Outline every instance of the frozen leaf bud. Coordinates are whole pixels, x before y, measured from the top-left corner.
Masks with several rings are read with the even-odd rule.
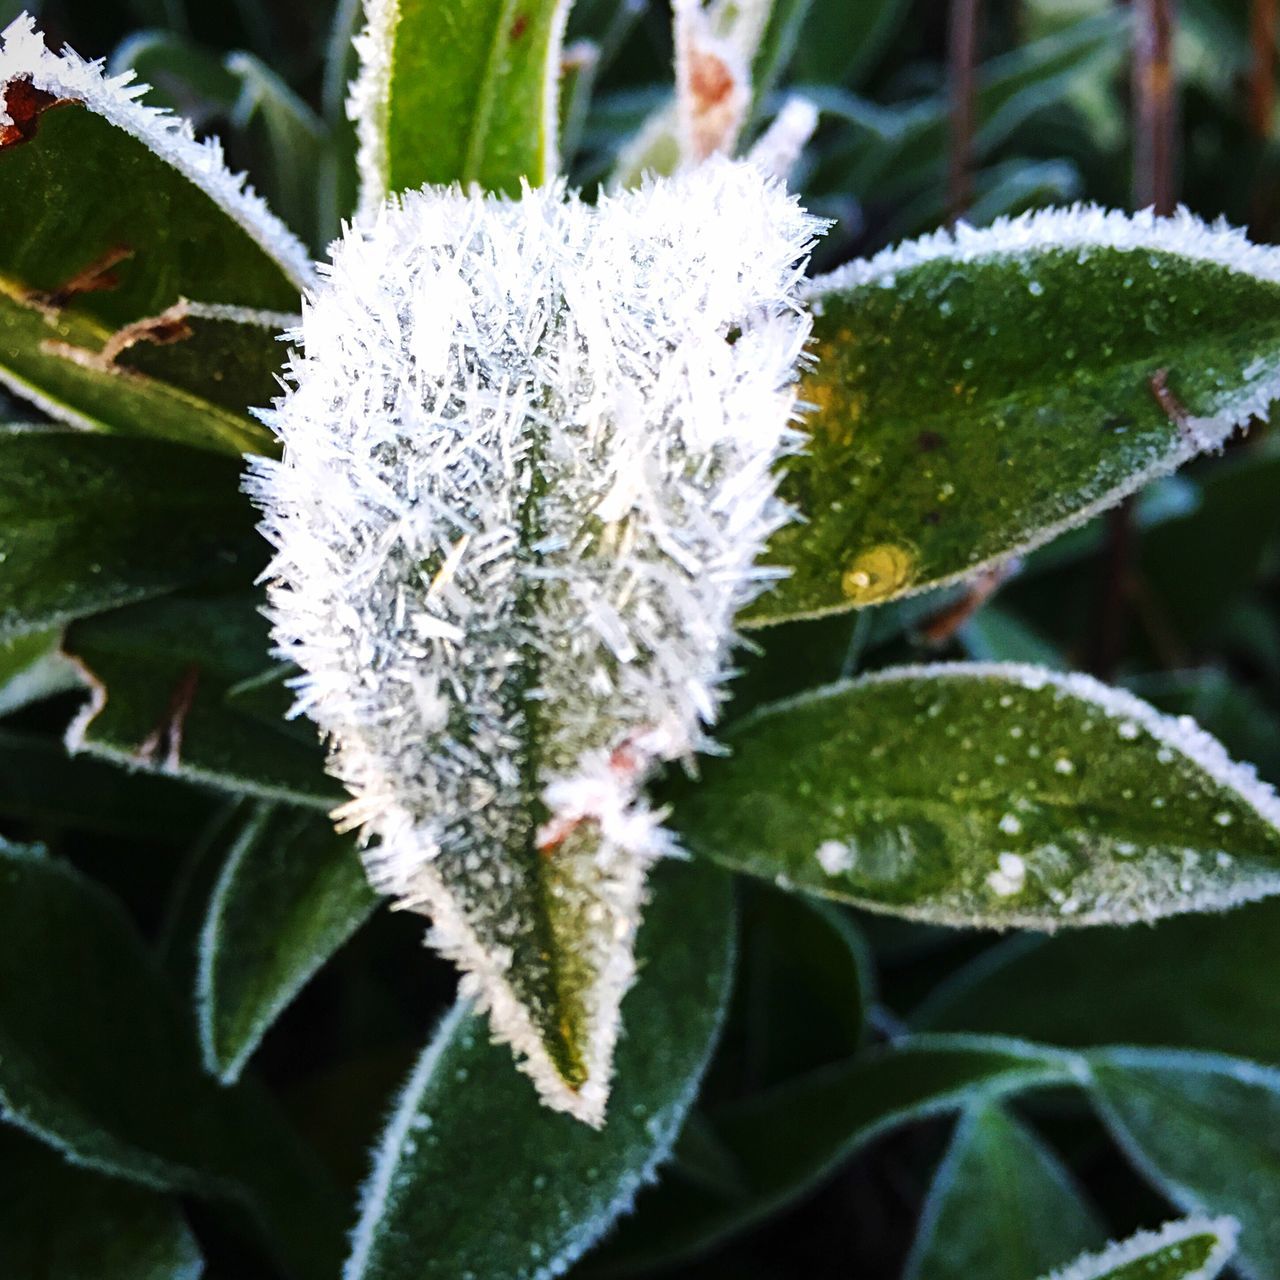
[[[364,833],[372,883],[433,922],[428,941],[463,969],[463,991],[477,997],[548,1103],[597,1125],[603,1118],[622,998],[634,975],[633,946],[648,864],[672,845],[641,789],[655,763],[689,756],[717,714],[736,613],[765,587],[773,572],[757,563],[768,536],[788,517],[775,492],[775,462],[794,444],[795,378],[810,326],[796,294],[817,223],[755,166],[716,159],[699,169],[589,206],[556,188],[527,191],[516,201],[430,189],[407,195],[337,245],[323,284],[307,302],[287,394],[267,418],[283,444],[282,462],[256,461],[250,483],[276,554],[269,572],[270,610],[280,654],[298,664],[297,709],[315,719],[331,745],[331,769],[352,792],[339,821]]]

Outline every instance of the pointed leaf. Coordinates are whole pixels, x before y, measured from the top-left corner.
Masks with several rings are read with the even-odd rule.
[[[205,1270],[199,1249],[177,1206],[169,1199],[75,1167],[53,1152],[10,1131],[0,1132],[0,1253],[7,1275],[24,1280],[196,1280]]]
[[[709,1116],[712,1136],[736,1175],[736,1189],[729,1191],[671,1176],[639,1199],[635,1217],[624,1221],[599,1256],[600,1270],[607,1275],[648,1274],[647,1268],[710,1246],[744,1229],[799,1197],[875,1138],[899,1126],[1026,1090],[1079,1082],[1087,1072],[1082,1059],[1013,1040],[937,1036],[910,1038],[897,1047],[876,1049],[718,1109]]]
[[[270,647],[265,623],[252,595],[161,599],[78,622],[68,629],[63,648],[78,660],[93,686],[92,696],[68,734],[68,746],[139,768],[147,768],[236,792],[329,810],[341,797],[341,791],[324,775],[323,752],[310,725],[256,714],[253,704],[241,707],[238,693],[261,682]],[[279,713],[288,708],[288,691],[280,686]]]
[[[371,215],[389,195],[425,184],[478,183],[483,189],[518,196],[522,178],[537,187],[557,173],[557,96],[567,0],[365,0],[367,26],[359,41],[363,69],[351,93],[360,142],[361,209]]]
[[[374,886],[432,921],[429,943],[456,964],[549,1103],[596,1124],[602,1115],[648,866],[671,846],[642,785],[658,762],[686,756],[717,712],[736,613],[763,586],[756,557],[785,513],[775,499],[772,466],[789,437],[795,369],[809,324],[794,297],[814,223],[755,167],[721,161],[591,207],[550,187],[511,201],[431,188],[410,194],[336,248],[330,277],[308,307],[293,385],[269,419],[285,446],[283,461],[255,460],[249,484],[276,553],[266,576],[276,650],[298,663],[297,702],[330,742],[329,769],[352,793],[338,820],[363,832]],[[751,209],[734,238],[716,231],[723,216]]]
[[[1110,1049],[1091,1055],[1093,1094],[1103,1119],[1135,1166],[1185,1212],[1230,1214],[1239,1221],[1241,1229],[1238,1269],[1246,1276],[1267,1280],[1280,1273],[1280,1072],[1239,1059],[1199,1053],[1134,1049]]]
[[[238,491],[238,470],[233,463],[190,449],[152,441],[108,439],[62,429],[0,430],[0,471],[6,479],[0,494],[0,637],[33,631],[166,592],[178,586],[241,566],[251,575],[262,562],[262,542],[253,529],[252,512]]]
[[[370,916],[377,901],[365,878],[353,840],[336,836],[327,818],[262,805],[238,830],[212,894],[200,936],[197,987],[198,1026],[206,1068],[225,1083],[233,1083],[269,1028],[311,977]]]
[[[989,950],[937,989],[910,1020],[916,1029],[1004,1034],[1075,1047],[1112,1044],[1173,1045],[1240,1055],[1280,1065],[1280,985],[1273,980],[1276,940],[1280,935],[1280,899],[1270,899],[1224,914],[1212,913],[1160,921],[1153,929],[1100,929],[1045,938],[1014,937]]]
[[[8,26],[0,50],[0,87],[7,123],[0,132],[0,223],[6,227],[0,260],[0,381],[63,419],[102,430],[160,435],[230,452],[269,446],[269,436],[243,412],[271,392],[261,372],[279,365],[281,350],[274,337],[312,277],[306,252],[237,178],[226,170],[216,143],[197,144],[183,123],[138,103],[138,91],[69,53],[51,54],[27,17]],[[202,372],[195,387],[189,375],[163,373],[169,363],[190,365],[185,355],[151,357],[147,373],[133,367],[129,354],[148,344],[183,346],[194,338],[202,348]],[[66,199],[62,192],[93,191],[92,200]]]
[[[693,852],[782,884],[912,918],[956,925],[1052,927],[1147,920],[1182,912],[1220,909],[1280,891],[1280,798],[1191,722],[1163,716],[1135,698],[1085,677],[1010,665],[942,664],[892,670],[762,709],[725,732],[731,755],[707,761],[703,782],[674,789],[676,826]]]
[[[1214,1280],[1233,1255],[1239,1227],[1230,1217],[1211,1220],[1193,1218],[1168,1224],[1158,1232],[1143,1232],[1122,1242],[1111,1244],[1100,1253],[1079,1258],[1069,1266],[1042,1280]]]
[[[530,1082],[514,1070],[508,1048],[489,1042],[485,1025],[460,1002],[436,1033],[401,1095],[377,1151],[343,1280],[427,1280],[431,1277],[483,1276],[487,1280],[560,1274],[622,1214],[670,1151],[716,1039],[731,976],[733,945],[732,893],[727,877],[705,870],[669,864],[654,876],[654,898],[639,937],[643,974],[622,1005],[627,1035],[621,1042],[606,1126],[598,1132],[542,1106]]]
[[[993,1103],[968,1110],[959,1119],[949,1148],[931,1186],[903,1280],[1021,1280],[1041,1274],[1104,1242],[1104,1230],[1065,1168],[1036,1135]]]
[[[816,408],[807,419],[808,448],[789,462],[785,491],[806,518],[775,534],[765,560],[790,567],[792,575],[749,610],[748,621],[760,623],[866,605],[958,579],[1046,541],[1205,449],[1214,449],[1280,392],[1280,250],[1250,246],[1241,233],[1204,225],[1187,213],[1164,220],[1079,208],[1038,213],[981,230],[941,232],[812,282],[817,360],[801,391]]]

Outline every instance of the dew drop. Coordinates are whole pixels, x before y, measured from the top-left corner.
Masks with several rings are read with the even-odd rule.
[[[1054,768],[1055,772],[1061,775],[1068,776],[1075,773],[1075,764],[1067,757],[1063,756],[1056,759],[1054,763]]]
[[[1020,819],[1014,814],[1008,813],[1001,817],[998,824],[1000,831],[1008,835],[1019,835],[1022,831],[1022,824]]]
[[[1214,815],[1214,820],[1216,824],[1222,827],[1227,827],[1233,824],[1234,818],[1233,814],[1226,810],[1222,810]]]
[[[1140,728],[1133,720],[1125,720],[1118,725],[1117,732],[1122,739],[1131,741],[1139,737]]]

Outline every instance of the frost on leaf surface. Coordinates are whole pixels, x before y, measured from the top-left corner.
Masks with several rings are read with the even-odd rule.
[[[694,853],[810,892],[941,925],[1044,929],[1143,922],[1190,911],[1221,910],[1280,892],[1280,796],[1188,718],[1169,718],[1122,690],[1109,689],[1090,678],[1016,664],[944,664],[890,669],[762,708],[724,732],[732,753],[707,763],[701,783],[679,792],[675,806],[680,835]]]
[[[269,418],[284,445],[283,463],[258,462],[252,484],[277,553],[269,576],[272,615],[280,651],[303,668],[297,703],[330,737],[333,769],[353,794],[340,819],[370,837],[367,866],[375,886],[432,919],[429,941],[464,969],[464,993],[477,995],[549,1103],[596,1124],[603,1116],[621,998],[633,976],[632,948],[647,866],[670,842],[639,790],[652,763],[689,755],[716,714],[735,613],[767,584],[756,557],[787,514],[774,492],[773,463],[793,442],[794,374],[809,328],[795,293],[816,223],[752,166],[716,160],[696,172],[587,207],[558,189],[526,191],[518,202],[426,188],[390,205],[368,229],[349,233],[305,313],[291,391]]]
[[[1209,1219],[1197,1217],[1168,1223],[1158,1231],[1146,1231],[1110,1246],[1098,1253],[1086,1255],[1041,1280],[1213,1280],[1233,1256],[1239,1231],[1237,1221],[1228,1217]]]
[[[140,101],[149,86],[134,82],[134,71],[108,77],[99,61],[87,61],[68,48],[53,54],[30,16],[23,13],[0,34],[0,150],[26,147],[39,138],[47,113],[78,107],[129,135],[202,192],[233,221],[262,256],[262,264],[248,262],[245,251],[237,245],[227,264],[193,263],[201,272],[229,268],[228,286],[213,296],[192,295],[197,301],[232,304],[261,309],[292,309],[296,290],[314,279],[308,252],[247,185],[245,178],[228,170],[217,139],[196,140],[190,123]],[[40,219],[6,229],[20,248],[41,231],[82,213],[83,203],[68,200],[71,210],[49,209]],[[117,152],[118,177],[139,179],[132,153]],[[114,192],[90,205],[100,218],[110,216]],[[236,297],[231,284],[237,275],[255,292]],[[87,149],[100,135],[86,131],[84,144]],[[91,152],[84,155],[86,166],[94,161]]]
[[[1081,206],[938,232],[813,280],[804,291],[814,310],[814,362],[800,393],[815,408],[806,418],[808,448],[789,465],[783,495],[805,516],[780,532],[769,554],[796,570],[781,588],[751,608],[751,621],[763,623],[866,606],[962,580],[1046,542],[1204,451],[1216,449],[1280,396],[1280,250],[1251,244],[1240,230],[1200,221],[1185,210],[1166,220]]]

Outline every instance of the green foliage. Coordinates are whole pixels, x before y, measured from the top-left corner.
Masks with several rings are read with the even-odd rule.
[[[995,1280],[1018,1280],[1046,1272],[1103,1242],[1103,1229],[1060,1163],[1035,1135],[996,1105],[979,1105],[962,1114],[929,1193],[905,1275],[910,1280],[964,1280],[979,1275]]]
[[[797,451],[784,462],[783,492],[803,518],[777,531],[765,559],[787,571],[740,619],[753,644],[725,701],[725,747],[654,787],[691,862],[655,871],[603,1128],[549,1111],[408,921],[375,907],[316,732],[293,708],[297,670],[272,651],[260,576],[268,554],[243,491],[242,457],[276,449],[261,412],[277,395],[295,316],[339,222],[423,181],[518,194],[563,175],[572,187],[670,166],[681,145],[667,4],[472,0],[0,3],[0,26],[25,8],[83,52],[155,85],[144,99],[217,136],[291,232],[206,150],[89,67],[34,52],[0,87],[0,587],[0,1268],[6,1280],[511,1280],[541,1276],[889,1280],[1209,1280],[1230,1263],[1244,1280],[1280,1276],[1280,1011],[1274,941],[1280,871],[1277,799],[1236,757],[1280,782],[1280,449],[1259,423],[1280,383],[1280,258],[1196,220],[1120,222],[1081,212],[927,238],[884,258],[877,249],[937,229],[955,204],[945,7],[918,0],[712,0],[711,28],[749,71],[744,152],[797,93],[820,117],[791,180],[807,207],[831,219],[807,293],[816,320]],[[1026,0],[986,10],[974,105],[970,221],[977,227],[1051,203],[1128,200],[1127,53],[1138,8],[1087,0]],[[1280,151],[1240,89],[1262,54],[1242,3],[1184,0],[1179,37],[1182,193],[1197,215],[1248,225],[1259,243],[1280,241]],[[1157,1223],[1170,1203],[1193,1217],[1096,1252],[1104,1231]],[[995,939],[979,930],[1099,926]],[[1092,519],[1128,494],[1128,516]]]
[[[680,831],[693,850],[718,862],[804,890],[919,919],[941,922],[1042,927],[1139,920],[1234,903],[1271,892],[1280,854],[1269,793],[1258,794],[1252,774],[1230,767],[1218,743],[1084,678],[1058,678],[1028,668],[952,666],[890,670],[852,685],[835,686],[757,711],[725,734],[733,754],[708,763],[701,784],[674,793]]]
[[[489,1043],[483,1024],[460,1003],[436,1031],[402,1091],[377,1151],[345,1275],[346,1280],[397,1280],[401,1278],[557,1274],[588,1248],[629,1205],[671,1149],[718,1034],[732,966],[733,910],[728,879],[713,871],[673,868],[657,880],[638,948],[646,976],[626,1001],[629,1036],[617,1058],[610,1123],[598,1133],[541,1105],[530,1083],[512,1071],[508,1049]]]
[[[237,828],[208,903],[208,912],[200,932],[197,989],[200,1039],[207,1069],[227,1084],[235,1081],[266,1031],[305,983],[369,917],[377,901],[364,878],[351,840],[335,836],[329,822],[308,813],[262,806],[253,810]]]
[[[382,46],[378,81],[368,86],[367,127],[378,135],[377,154],[366,159],[365,198],[378,202],[386,195],[425,183],[475,182],[487,189],[517,194],[521,177],[538,186],[557,171],[555,92],[567,0],[542,0],[521,4],[514,0],[401,0],[372,25],[369,38]]]

